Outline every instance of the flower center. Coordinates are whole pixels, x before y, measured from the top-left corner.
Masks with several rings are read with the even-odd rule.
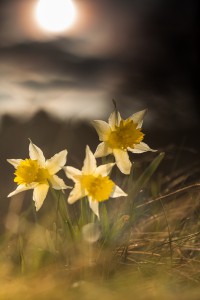
[[[114,183],[112,180],[110,180],[108,176],[102,177],[104,176],[99,175],[96,177],[92,175],[85,175],[81,176],[81,183],[84,189],[85,188],[87,191],[89,196],[91,196],[93,200],[100,202],[108,199],[112,192],[115,184]]]
[[[125,150],[129,147],[134,149],[134,144],[138,144],[143,140],[144,136],[144,134],[142,133],[140,128],[136,129],[138,124],[129,119],[125,120],[121,120],[119,126],[115,126],[115,130],[111,132],[107,141],[108,146],[113,149],[121,149]]]
[[[48,170],[44,168],[41,168],[38,163],[37,160],[26,159],[21,161],[14,174],[17,176],[14,178],[14,182],[15,182],[18,184],[29,184],[33,182],[38,182],[40,183],[46,181],[49,177],[50,176]]]

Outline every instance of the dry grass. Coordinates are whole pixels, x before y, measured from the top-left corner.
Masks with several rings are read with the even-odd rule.
[[[144,190],[135,197],[133,210],[134,216],[124,213],[117,222],[111,218],[110,226],[114,224],[120,232],[118,237],[115,230],[106,244],[102,237],[97,243],[89,244],[80,239],[75,248],[71,243],[56,239],[56,245],[53,233],[53,227],[50,221],[52,211],[47,217],[41,214],[41,220],[35,223],[34,217],[28,219],[25,213],[22,214],[22,199],[12,200],[6,220],[7,228],[1,238],[0,249],[1,253],[0,264],[0,299],[59,299],[105,299],[121,300],[123,296],[127,299],[172,299],[199,299],[200,287],[200,224],[199,214],[200,206],[200,184],[198,180],[200,171],[198,163],[188,167],[173,172],[169,175],[158,175],[150,179]],[[131,217],[132,224],[127,226]],[[117,211],[123,206],[119,202],[119,207]]]

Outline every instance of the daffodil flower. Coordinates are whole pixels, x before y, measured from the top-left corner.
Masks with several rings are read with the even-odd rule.
[[[96,120],[92,122],[93,125],[97,132],[99,136],[99,140],[103,142],[98,145],[98,146],[94,154],[96,158],[106,156],[110,154],[114,155],[117,165],[121,172],[125,174],[130,174],[131,167],[132,165],[127,152],[129,151],[133,153],[140,153],[148,151],[157,151],[150,148],[147,144],[143,142],[144,136],[141,130],[143,120],[146,110],[142,110],[132,115],[128,118],[124,120],[118,111],[114,111],[110,116],[107,123],[101,120]]]
[[[7,196],[10,197],[24,191],[28,190],[33,189],[33,199],[35,203],[36,210],[38,211],[41,207],[45,199],[50,186],[57,190],[62,190],[68,188],[62,179],[55,175],[58,171],[62,169],[66,162],[67,150],[64,150],[56,154],[50,159],[46,160],[41,149],[35,145],[30,141],[29,150],[29,154],[30,158],[24,160],[20,159],[8,159],[7,161],[14,166],[16,170],[14,174],[15,174],[14,183],[15,181],[18,185],[15,191],[12,192]]]
[[[68,203],[72,204],[78,200],[86,196],[88,197],[90,207],[94,213],[99,219],[99,202],[107,200],[111,197],[113,198],[123,196],[127,196],[127,194],[123,191],[109,178],[109,174],[111,170],[115,163],[110,163],[103,165],[97,167],[96,160],[88,145],[86,148],[86,155],[83,166],[82,171],[70,166],[64,167],[64,170],[68,178],[75,182],[75,185],[68,198]]]

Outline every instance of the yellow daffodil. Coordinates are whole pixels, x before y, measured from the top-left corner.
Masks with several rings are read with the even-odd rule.
[[[18,183],[16,190],[9,194],[8,197],[15,195],[23,191],[33,189],[33,199],[35,203],[36,210],[38,211],[41,207],[45,199],[50,186],[57,190],[62,190],[68,188],[62,179],[55,175],[58,171],[62,169],[66,162],[67,150],[64,150],[56,154],[50,159],[46,160],[41,149],[35,145],[30,141],[29,150],[29,154],[30,158],[24,160],[20,159],[8,159],[8,162],[14,166],[16,170],[14,174],[15,174],[14,182]]]
[[[107,123],[101,120],[96,120],[92,122],[99,136],[99,140],[103,142],[98,145],[98,146],[94,155],[96,158],[106,156],[110,154],[114,155],[117,165],[121,172],[125,174],[130,174],[131,167],[131,163],[127,152],[129,151],[133,153],[140,153],[148,151],[157,151],[150,148],[147,144],[143,142],[144,136],[141,130],[143,120],[146,110],[142,110],[132,115],[128,118],[124,120],[118,111],[114,111],[110,116]]]
[[[111,197],[113,198],[123,196],[127,196],[127,194],[123,191],[109,178],[109,174],[111,170],[115,163],[111,163],[103,165],[97,167],[96,160],[93,154],[88,145],[86,148],[86,155],[83,166],[82,171],[70,166],[63,167],[67,177],[75,182],[75,185],[69,196],[68,201],[71,204],[82,198],[86,196],[88,197],[89,204],[91,209],[97,216],[99,219],[99,202],[107,200]]]

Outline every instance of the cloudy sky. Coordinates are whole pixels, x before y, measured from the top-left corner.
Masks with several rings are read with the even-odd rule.
[[[43,109],[62,118],[75,117],[99,118],[107,114],[112,108],[112,98],[116,99],[120,108],[127,115],[131,112],[148,106],[151,111],[151,118],[155,120],[173,118],[181,124],[194,124],[198,118],[197,81],[196,77],[197,71],[197,1],[193,0],[82,0],[72,0],[76,10],[76,19],[73,25],[67,30],[61,33],[53,33],[43,30],[36,19],[35,12],[39,0],[0,0],[0,114],[8,113],[23,116],[31,115],[39,109]]]

